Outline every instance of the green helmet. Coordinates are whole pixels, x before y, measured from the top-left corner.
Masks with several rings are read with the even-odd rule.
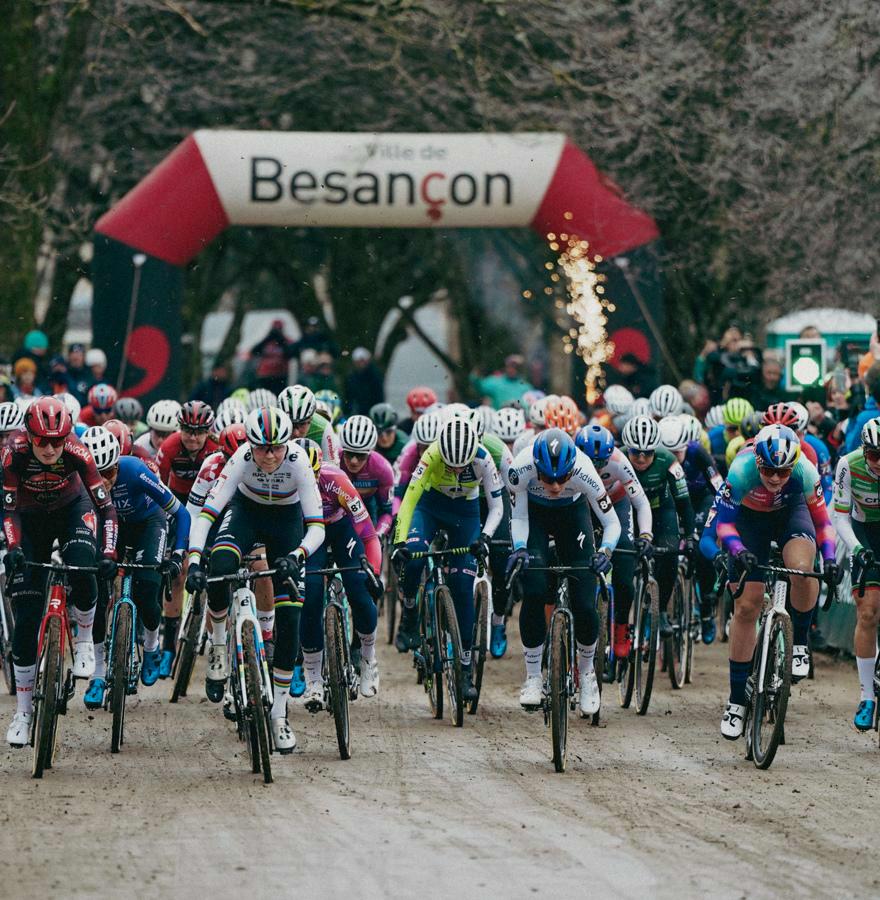
[[[328,389],[324,389],[315,393],[315,398],[318,403],[325,404],[331,412],[331,424],[335,424],[342,412],[342,402],[340,397],[335,391]]]
[[[396,427],[399,420],[399,416],[392,405],[384,402],[376,404],[370,408],[369,415],[378,430],[383,431]]]
[[[738,397],[732,397],[724,404],[723,413],[723,420],[725,425],[729,427],[738,427],[743,419],[754,412],[754,408],[752,404],[744,398]]]

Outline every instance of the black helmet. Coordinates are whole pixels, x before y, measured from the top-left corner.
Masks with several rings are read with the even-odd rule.
[[[391,404],[385,402],[376,404],[370,408],[369,415],[376,427],[378,431],[381,431],[395,427],[399,420],[398,414]]]

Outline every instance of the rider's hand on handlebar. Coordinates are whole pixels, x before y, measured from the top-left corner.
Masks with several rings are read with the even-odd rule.
[[[191,562],[189,566],[185,587],[190,594],[194,594],[207,588],[207,579],[199,563]]]
[[[757,557],[745,547],[735,554],[736,562],[745,577],[748,575],[758,563]]]
[[[390,558],[391,563],[399,570],[410,560],[411,553],[404,543],[398,543],[394,545]]]
[[[824,564],[824,579],[829,588],[832,589],[840,583],[843,575],[843,570],[834,560],[826,560]]]
[[[601,576],[610,571],[612,564],[610,554],[603,550],[599,550],[594,555],[591,563],[591,567],[594,573]]]
[[[696,540],[692,537],[688,537],[681,542],[680,547],[680,551],[685,558],[689,561],[693,560],[696,554]]]
[[[181,574],[183,566],[183,555],[181,551],[175,551],[169,558],[165,559],[160,563],[159,570],[160,574],[174,580]]]
[[[634,541],[634,548],[641,558],[649,560],[653,557],[655,549],[650,538],[646,535],[642,535]]]
[[[485,564],[489,555],[490,539],[485,533],[481,533],[479,537],[475,541],[470,544],[469,549],[470,553],[474,555],[480,561]]]
[[[524,547],[513,551],[508,558],[505,574],[506,579],[509,579],[513,570],[517,563],[521,563],[520,570],[523,571],[528,568],[529,562],[529,556],[528,549]]]
[[[875,557],[871,549],[863,547],[860,547],[858,551],[854,554],[854,560],[863,570],[874,566],[876,562]]]
[[[118,564],[115,560],[108,557],[102,557],[97,564],[99,577],[103,580],[108,581],[112,580],[116,576],[118,569]]]
[[[17,547],[8,551],[4,559],[4,563],[7,579],[11,580],[18,571],[23,567],[25,560],[24,552],[21,547]]]
[[[283,579],[289,579],[295,581],[299,580],[303,561],[302,555],[296,551],[292,553],[278,558],[272,563],[277,575]]]

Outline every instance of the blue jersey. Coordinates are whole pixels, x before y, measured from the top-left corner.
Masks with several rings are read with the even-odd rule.
[[[692,501],[702,500],[709,491],[713,493],[721,486],[722,478],[715,467],[714,460],[699,441],[693,441],[688,444],[682,464]]]
[[[119,459],[119,469],[116,481],[111,491],[111,499],[121,523],[141,523],[158,512],[174,516],[177,524],[176,533],[175,550],[184,550],[187,546],[190,527],[190,517],[185,508],[163,483],[155,473],[149,469],[143,461],[135,457],[124,456]]]
[[[726,434],[726,426],[722,424],[710,429],[708,433],[712,455],[724,457],[728,442],[728,438]]]
[[[815,451],[817,456],[818,466],[817,466],[821,481],[826,504],[830,507],[833,488],[834,476],[832,471],[831,458],[831,454],[824,442],[816,436],[810,433],[806,433],[802,439],[811,446]]]

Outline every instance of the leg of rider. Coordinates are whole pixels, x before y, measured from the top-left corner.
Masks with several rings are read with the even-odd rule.
[[[677,551],[679,543],[679,534],[677,514],[673,502],[658,509],[654,517],[654,529],[655,545],[659,551],[655,563],[655,576],[658,584],[660,613],[668,613],[670,601],[676,580],[678,564],[676,553],[667,551]]]
[[[64,541],[61,548],[62,560],[69,565],[86,567],[95,566],[98,517],[88,499],[84,498],[71,504],[59,524],[59,540]],[[69,579],[70,587],[70,610],[79,627],[74,643],[91,643],[97,598],[97,581],[96,576],[72,572]]]
[[[799,503],[790,508],[784,520],[784,526],[776,537],[778,546],[782,548],[782,554],[785,566],[813,572],[816,555],[815,530],[805,502],[802,498]],[[794,645],[808,645],[809,633],[820,585],[816,579],[792,576],[790,595]]]
[[[211,552],[210,563],[210,575],[215,576],[233,574],[239,567],[243,556],[248,552],[257,540],[255,526],[264,508],[251,503],[238,494],[230,502],[223,514]],[[228,584],[214,583],[208,586],[208,609],[207,624],[213,645],[226,644],[226,622],[230,595]]]
[[[854,561],[852,574],[853,598],[857,608],[857,619],[854,632],[854,647],[860,684],[862,701],[872,701],[876,700],[873,676],[877,651],[877,631],[880,620],[880,566],[875,565],[869,568],[865,578],[865,591],[863,596],[859,597],[858,585],[863,574]],[[880,555],[880,527],[853,521],[853,527],[860,544],[874,552],[875,558]]]
[[[613,559],[611,583],[614,594],[614,619],[612,631],[616,655],[625,657],[628,646],[629,638],[628,620],[634,597],[634,584],[636,560],[632,554],[616,554]],[[634,545],[633,538],[633,521],[631,504],[627,498],[623,498],[613,506],[621,524],[621,536],[617,545],[618,549],[632,550]]]
[[[93,637],[95,649],[95,670],[93,678],[106,678],[105,638],[108,615],[109,593],[107,583],[102,580],[98,584],[98,595],[93,626]]]
[[[12,648],[16,687],[17,713],[31,714],[33,687],[35,678],[38,637],[48,576],[45,572],[26,568],[17,572],[11,583],[10,590],[15,627],[13,631]],[[33,517],[22,516],[22,532],[21,547],[27,560],[38,561],[48,561],[52,545],[52,535],[45,527],[41,529]]]
[[[507,560],[510,552],[509,547],[498,544],[491,544],[489,555],[489,567],[491,574],[493,612],[492,617],[492,625],[499,625],[503,624],[508,602],[508,594],[505,573]],[[493,541],[509,541],[510,535],[510,507],[509,494],[505,491],[502,496],[504,507],[504,513],[502,520],[493,536]],[[486,512],[485,501],[481,498],[481,521],[485,521]]]
[[[545,519],[546,508],[529,502],[529,535],[527,547],[530,555],[529,568],[521,575],[522,595],[519,624],[527,677],[540,677],[543,649],[546,633],[545,604],[551,604],[555,598],[549,596],[549,581],[547,572],[537,570],[546,566],[549,555],[549,537]]]
[[[326,546],[332,526],[327,526],[327,540],[309,558],[306,563],[305,588],[305,595],[300,622],[300,637],[303,654],[303,662],[307,684],[322,681],[322,664],[324,641],[322,622],[324,578],[315,572],[326,565]]]
[[[406,540],[406,547],[412,553],[425,551],[439,526],[437,519],[428,508],[424,496],[417,505],[413,513],[410,527]],[[418,587],[425,564],[424,558],[407,562],[405,567],[401,586],[405,608],[410,609],[414,607]]]
[[[455,608],[459,626],[462,649],[462,665],[470,666],[475,616],[474,601],[474,581],[476,574],[476,559],[469,553],[463,556],[452,558],[449,566],[448,582]],[[468,546],[476,540],[480,533],[479,502],[475,501],[454,501],[457,506],[465,507],[454,520],[448,520],[446,525],[449,535],[451,547]]]
[[[355,630],[360,637],[362,657],[369,661],[375,660],[375,644],[378,610],[366,587],[366,575],[361,571],[343,573],[342,578],[352,615]],[[347,515],[327,528],[327,541],[331,546],[335,559],[343,561],[343,568],[357,565],[360,559],[365,553],[364,547]]]
[[[163,651],[175,652],[184,597],[184,585],[188,569],[188,558],[186,558],[180,575],[172,581],[170,593],[163,592],[163,601],[162,599],[164,626],[162,647]],[[173,546],[176,534],[176,519],[172,518],[167,527],[167,542]],[[205,547],[212,546],[211,533]],[[184,505],[187,498],[179,498]],[[216,529],[216,523],[212,528],[213,533]]]
[[[263,578],[254,582],[253,588],[256,600],[257,614],[264,642],[273,639],[275,614],[274,607],[274,594],[271,579]],[[269,561],[263,557],[250,564],[251,571],[264,571],[268,569]]]
[[[136,570],[133,579],[133,598],[144,627],[144,652],[151,652],[158,649],[161,614],[159,595],[161,584],[161,576],[157,570]],[[151,517],[132,529],[130,534],[131,546],[136,550],[136,560],[146,565],[154,565],[160,563],[165,556],[167,528],[165,516],[161,514]]]
[[[701,618],[708,618],[714,616],[715,610],[715,598],[714,594],[715,578],[715,571],[711,562],[701,553],[697,553],[695,564],[695,572],[700,594],[700,612]],[[701,537],[705,524],[715,496],[710,493],[695,504],[695,530],[697,542]]]

